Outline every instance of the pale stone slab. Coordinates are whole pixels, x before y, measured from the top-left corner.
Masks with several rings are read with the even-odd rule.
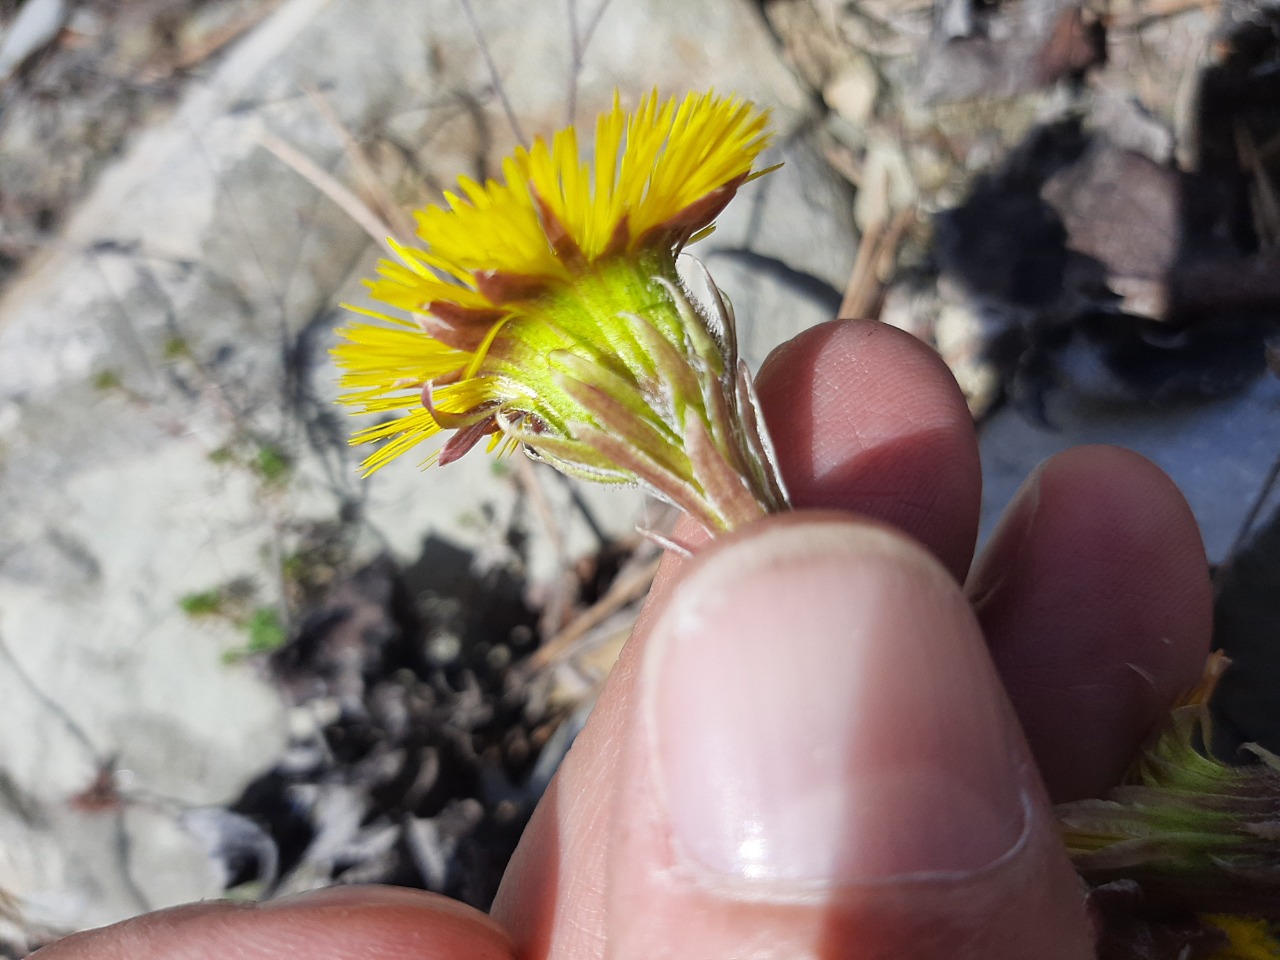
[[[326,357],[342,299],[362,296],[354,280],[371,272],[370,242],[356,225],[260,145],[265,132],[287,141],[341,180],[352,182],[340,139],[307,94],[318,90],[357,138],[393,136],[438,184],[474,170],[477,154],[493,160],[515,140],[489,90],[488,72],[456,0],[288,0],[189,90],[172,118],[140,136],[68,224],[61,243],[0,301],[0,630],[13,658],[0,664],[7,734],[0,741],[0,888],[18,897],[30,919],[64,929],[100,924],[145,908],[217,894],[217,876],[178,821],[181,809],[225,801],[280,753],[288,727],[276,694],[248,665],[222,662],[245,638],[231,627],[186,616],[179,599],[242,578],[254,583],[262,603],[278,603],[280,564],[302,522],[333,520],[345,506],[360,505],[364,546],[412,559],[432,533],[491,555],[516,505],[515,485],[481,455],[427,474],[405,459],[363,483],[343,439],[350,425],[332,411],[334,373]],[[646,0],[609,6],[582,63],[578,117],[607,106],[616,85],[630,103],[656,84],[666,94],[712,86],[773,106],[783,169],[745,190],[701,252],[738,306],[745,355],[757,365],[773,344],[828,316],[854,256],[849,197],[799,133],[809,104],[749,3]],[[570,58],[564,4],[486,2],[473,5],[521,126],[528,133],[551,130],[565,120]],[[69,804],[111,758],[128,806],[91,815]],[[627,530],[645,514],[635,491],[589,490],[585,496],[609,530]],[[590,549],[592,538],[557,481],[542,484],[557,514],[570,518],[568,551]],[[283,483],[264,478],[252,463],[268,447],[293,461]],[[535,536],[531,568],[535,577],[557,568],[554,550]],[[819,294],[796,297],[795,272],[817,279]]]

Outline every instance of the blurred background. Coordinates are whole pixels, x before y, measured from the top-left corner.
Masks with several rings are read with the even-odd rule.
[[[1078,442],[1116,442],[1147,454],[1175,477],[1196,510],[1219,582],[1218,640],[1237,661],[1220,698],[1222,745],[1280,742],[1280,512],[1280,4],[1258,0],[294,0],[0,0],[0,956],[19,957],[59,934],[202,896],[267,897],[336,883],[387,882],[427,887],[486,907],[525,819],[584,718],[646,591],[660,552],[636,528],[663,530],[672,517],[636,492],[585,488],[523,459],[466,458],[445,470],[419,471],[410,456],[361,481],[328,351],[387,234],[411,233],[410,209],[433,200],[460,175],[491,176],[510,147],[575,120],[588,126],[617,90],[628,106],[655,86],[665,95],[715,87],[771,107],[779,171],[749,185],[695,252],[734,301],[751,366],[795,332],[837,315],[881,318],[935,345],[956,374],[979,424],[985,466],[984,531],[1039,459]]]

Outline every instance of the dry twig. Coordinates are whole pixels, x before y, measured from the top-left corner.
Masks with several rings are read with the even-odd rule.
[[[327,98],[317,89],[309,85],[303,87],[305,93],[341,140],[347,157],[358,180],[361,198],[380,220],[392,226],[397,241],[409,242],[415,233],[413,220],[397,202],[384,180],[380,177],[363,146],[356,139]]]
[[[1199,10],[1207,10],[1217,6],[1221,0],[1157,0],[1141,9],[1109,18],[1107,26],[1113,30],[1140,30],[1156,22]]]
[[[489,72],[494,89],[502,105],[509,124],[518,141],[527,145],[528,141],[524,134],[513,106],[509,99],[483,33],[480,28],[469,0],[459,0],[481,55]]]
[[[593,629],[628,604],[644,596],[649,590],[662,558],[659,556],[640,567],[619,576],[600,599],[581,613],[553,638],[537,650],[529,659],[530,669],[539,670],[572,655],[576,643]]]
[[[519,451],[515,457],[517,482],[528,498],[552,544],[559,566],[563,567],[567,554],[565,541],[554,511],[538,478],[536,464]]]
[[[567,121],[570,125],[576,122],[578,86],[586,51],[609,5],[612,0],[599,0],[598,6],[588,19],[585,27],[579,26],[577,0],[568,0],[567,7],[570,32],[570,71],[567,104]]]
[[[891,278],[899,248],[908,228],[915,217],[915,209],[909,208],[898,212],[888,221],[879,220],[871,224],[864,233],[838,313],[838,317],[874,319],[878,313],[885,288]]]
[[[390,250],[386,239],[393,234],[393,229],[351,190],[295,147],[271,133],[262,133],[259,138],[263,147],[268,150],[312,185],[345,213],[373,239]]]
[[[167,58],[161,63],[151,65],[139,78],[140,82],[151,83],[165,79],[176,73],[192,69],[218,53],[265,19],[279,3],[274,1],[255,8],[203,36],[182,43],[171,58]]]
[[[1262,152],[1256,143],[1250,130],[1243,123],[1237,122],[1235,126],[1235,137],[1241,165],[1252,174],[1254,185],[1252,196],[1257,231],[1265,246],[1280,246],[1280,199],[1265,167]]]
[[[1278,455],[1265,477],[1257,495],[1253,500],[1243,519],[1235,537],[1224,558],[1214,571],[1213,584],[1215,596],[1219,593],[1228,580],[1238,558],[1251,536],[1263,509],[1280,479],[1280,455]]]

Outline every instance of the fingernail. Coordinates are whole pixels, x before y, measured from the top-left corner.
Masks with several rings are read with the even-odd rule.
[[[697,871],[740,881],[825,886],[979,870],[1013,849],[1024,832],[1026,804],[1021,769],[1025,752],[967,606],[946,573],[919,549],[882,530],[850,524],[791,524],[727,547],[708,558],[678,590],[656,626],[646,650],[644,707],[658,789],[669,819],[674,855]]]

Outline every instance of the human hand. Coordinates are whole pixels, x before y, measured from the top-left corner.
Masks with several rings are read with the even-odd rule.
[[[1193,518],[1171,482],[1143,458],[1112,448],[1081,448],[1051,459],[1025,484],[982,558],[969,570],[978,514],[980,478],[973,427],[956,386],[937,357],[908,336],[876,323],[838,322],[808,331],[776,352],[758,377],[761,398],[796,507],[832,512],[779,516],[705,547],[691,562],[668,557],[636,630],[585,729],[534,816],[489,918],[437,896],[387,888],[343,888],[257,906],[214,903],[176,908],[68,938],[35,954],[41,960],[273,960],[285,957],[386,960],[594,960],[598,958],[952,958],[1082,960],[1093,953],[1078,883],[1058,841],[1049,802],[1096,795],[1116,783],[1145,732],[1198,677],[1209,644],[1211,603],[1206,564]]]

